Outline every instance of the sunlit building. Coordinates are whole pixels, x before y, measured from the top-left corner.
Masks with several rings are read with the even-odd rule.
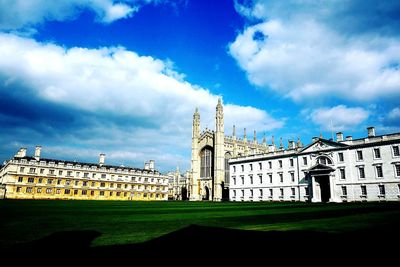
[[[336,141],[319,138],[314,138],[311,144],[304,147],[300,144],[290,140],[287,149],[281,147],[267,153],[262,153],[254,155],[240,156],[230,159],[230,201],[300,201],[323,202],[370,201],[400,201],[400,133],[376,136],[374,127],[368,127],[368,135],[364,138],[354,139],[350,136],[344,139],[342,132],[336,133]]]
[[[92,163],[76,162],[53,159],[41,158],[41,146],[36,146],[34,157],[26,155],[26,148],[21,148],[15,156],[9,160],[5,162],[0,171],[0,197],[14,199],[64,199],[109,200],[168,200],[168,177],[154,169],[155,164],[153,160],[146,162],[143,169],[121,166],[105,165],[105,154],[100,154],[99,163]]]

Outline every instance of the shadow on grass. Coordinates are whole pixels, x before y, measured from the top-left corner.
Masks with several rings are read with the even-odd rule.
[[[138,262],[146,261],[150,262],[173,263],[183,266],[193,263],[201,265],[209,265],[216,262],[223,263],[247,260],[253,263],[261,260],[265,263],[278,261],[283,264],[294,263],[310,265],[354,262],[355,263],[378,263],[391,262],[390,254],[395,256],[397,244],[400,237],[400,228],[395,226],[343,233],[331,233],[311,231],[253,231],[191,225],[179,230],[143,243],[94,247],[90,246],[91,242],[102,234],[96,231],[76,231],[55,233],[45,238],[13,247],[10,252],[16,256],[21,255],[28,257],[41,257],[62,259],[73,258],[81,258],[77,265],[92,263]]]

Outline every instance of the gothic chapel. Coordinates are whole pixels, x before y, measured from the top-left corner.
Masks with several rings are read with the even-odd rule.
[[[200,132],[200,116],[197,107],[193,115],[192,150],[191,162],[192,184],[190,190],[190,200],[209,200],[216,201],[229,200],[229,167],[228,160],[233,157],[244,156],[255,154],[270,152],[275,151],[275,146],[272,140],[272,145],[267,145],[264,135],[263,142],[259,144],[256,137],[256,132],[254,131],[253,141],[248,141],[245,128],[243,139],[236,138],[235,126],[233,126],[233,132],[232,136],[225,136],[224,131],[224,119],[223,108],[220,98],[216,107],[215,127],[215,131],[208,130]]]

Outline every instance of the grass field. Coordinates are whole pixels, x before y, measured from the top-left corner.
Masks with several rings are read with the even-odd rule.
[[[91,245],[95,247],[109,245],[128,244],[142,242],[173,232],[190,225],[195,225],[246,230],[268,231],[272,230],[283,231],[302,230],[335,233],[342,233],[372,229],[397,228],[400,224],[400,203],[359,203],[329,204],[294,203],[236,203],[228,202],[224,203],[200,202],[144,202],[100,201],[82,201],[4,200],[0,203],[0,247],[7,248],[14,245],[39,239],[56,232],[94,230],[102,234],[94,240]]]

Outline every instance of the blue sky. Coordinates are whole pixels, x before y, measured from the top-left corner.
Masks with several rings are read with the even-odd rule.
[[[305,145],[315,136],[321,134],[327,138],[339,130],[355,138],[366,136],[366,127],[375,125],[377,134],[400,132],[400,1],[362,1],[262,0],[246,1],[220,0],[216,1],[184,0],[75,0],[65,1],[27,0],[0,0],[0,157],[0,162],[9,159],[21,147],[28,147],[28,154],[32,154],[35,145],[42,145],[44,157],[96,162],[100,153],[106,153],[106,162],[112,164],[141,167],[144,161],[155,159],[158,170],[167,171],[180,166],[181,170],[190,169],[191,123],[194,108],[200,108],[202,128],[214,128],[214,113],[218,97],[222,98],[224,105],[226,134],[230,135],[234,123],[240,136],[246,127],[249,139],[256,129],[258,140],[265,134],[269,143],[273,134],[276,141],[281,136],[286,146],[288,140],[300,138]]]

